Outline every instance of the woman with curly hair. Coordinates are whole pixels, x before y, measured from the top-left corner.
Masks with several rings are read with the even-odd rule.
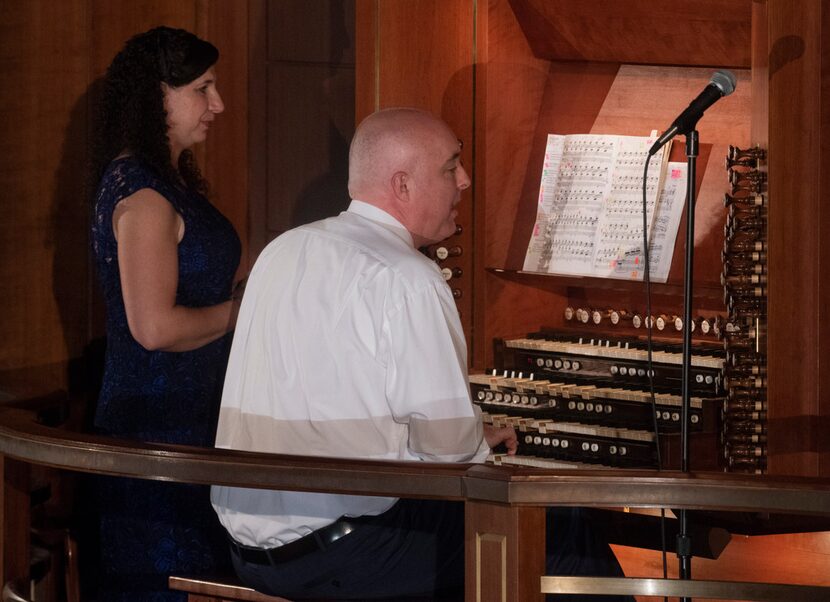
[[[194,161],[191,146],[204,141],[213,119],[224,110],[213,67],[219,56],[216,47],[183,30],[161,26],[131,38],[110,64],[102,83],[91,170],[95,204],[92,241],[107,312],[107,343],[104,377],[93,424],[98,433],[143,441],[212,446],[227,357],[239,302],[232,283],[240,258],[240,242],[232,226],[205,197],[207,187]],[[184,600],[184,596],[167,591],[167,575],[213,572],[227,564],[222,533],[210,507],[206,488],[109,477],[100,481],[100,579],[99,601]]]

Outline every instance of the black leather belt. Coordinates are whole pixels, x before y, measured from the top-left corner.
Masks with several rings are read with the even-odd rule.
[[[309,534],[281,546],[267,549],[243,545],[229,537],[231,549],[239,558],[246,562],[263,565],[271,565],[296,559],[318,550],[325,550],[329,545],[355,530],[360,523],[353,519],[347,519],[341,518],[331,524],[316,530]]]

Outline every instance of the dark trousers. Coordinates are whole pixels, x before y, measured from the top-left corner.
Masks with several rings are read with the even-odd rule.
[[[296,599],[318,598],[344,600],[390,600],[411,597],[463,600],[464,574],[464,516],[462,503],[437,500],[411,500],[401,499],[388,511],[376,517],[364,517],[356,530],[336,541],[325,550],[319,550],[293,560],[273,565],[264,565],[246,562],[232,554],[233,565],[243,583],[261,592]],[[622,576],[621,569],[608,545],[592,530],[584,512],[579,509],[551,509],[547,512],[547,573],[554,575]],[[551,600],[591,600],[629,600],[631,598],[559,596],[547,596]]]

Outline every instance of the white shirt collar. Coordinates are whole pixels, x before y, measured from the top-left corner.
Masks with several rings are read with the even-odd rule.
[[[390,214],[374,205],[355,199],[351,200],[347,211],[382,225],[399,236],[410,245],[414,247],[414,242],[411,235],[402,223]]]

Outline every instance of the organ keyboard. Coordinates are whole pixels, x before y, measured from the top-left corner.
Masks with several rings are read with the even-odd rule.
[[[644,341],[634,338],[612,338],[590,337],[574,333],[544,331],[521,338],[504,340],[501,355],[508,349],[515,357],[510,367],[528,372],[569,378],[576,382],[610,382],[628,385],[647,386],[649,381],[647,367],[649,354]],[[700,346],[691,359],[691,392],[705,395],[719,395],[723,389],[722,372],[725,360],[722,348],[713,346]],[[679,391],[682,373],[682,346],[677,343],[655,342],[651,358],[655,389],[661,391]]]
[[[657,466],[655,422],[661,439],[680,431],[682,406],[680,391],[682,362],[680,345],[656,341],[652,355],[653,398],[648,386],[648,353],[642,340],[636,339],[584,337],[570,332],[543,331],[519,338],[497,341],[497,362],[502,366],[488,374],[470,375],[472,400],[482,409],[486,422],[515,427],[520,438],[517,457],[494,456],[492,460],[506,463],[556,467],[565,465],[649,468]],[[701,346],[694,349],[689,420],[691,433],[712,433],[717,431],[718,407],[724,403],[722,384],[723,352],[713,346]]]

